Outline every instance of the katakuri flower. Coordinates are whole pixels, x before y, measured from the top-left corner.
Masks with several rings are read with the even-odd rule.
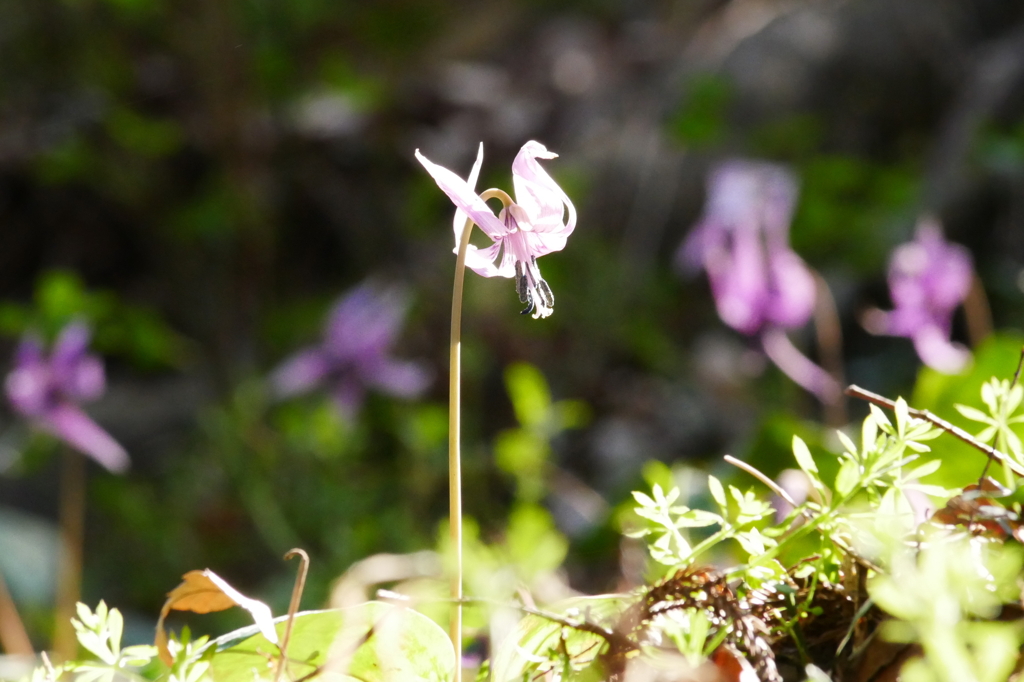
[[[120,472],[128,468],[130,461],[123,447],[79,408],[78,404],[96,399],[105,392],[105,374],[102,360],[88,352],[91,331],[84,323],[72,322],[61,331],[49,356],[45,355],[42,343],[36,336],[25,336],[16,351],[13,368],[6,378],[5,387],[7,396],[14,410],[37,426],[53,434],[111,471]]]
[[[943,237],[941,227],[935,219],[925,218],[919,222],[914,240],[898,247],[893,251],[889,265],[888,280],[894,311],[870,310],[864,317],[865,328],[871,333],[907,337],[912,340],[917,354],[925,364],[943,373],[958,373],[970,360],[970,352],[963,346],[950,340],[954,310],[967,299],[973,276],[972,261],[969,251],[963,246],[948,242]]]
[[[816,296],[816,280],[804,262],[789,246],[788,235],[797,195],[797,182],[789,171],[779,165],[743,160],[731,160],[719,164],[708,176],[706,210],[677,253],[677,262],[685,271],[706,270],[719,315],[724,322],[743,334],[759,337],[766,354],[793,380],[826,402],[838,399],[839,385],[826,372],[802,355],[788,339],[784,330],[804,326],[813,314]]]
[[[512,165],[515,200],[504,207],[497,216],[475,190],[483,157],[482,142],[469,178],[464,180],[451,171],[428,160],[417,150],[415,156],[457,207],[454,225],[456,254],[459,248],[467,215],[493,242],[490,246],[480,249],[471,244],[467,247],[466,266],[484,277],[515,277],[519,299],[527,305],[522,314],[532,313],[534,318],[548,317],[552,312],[554,299],[551,289],[541,275],[537,263],[539,257],[563,249],[576,224],[576,211],[570,199],[536,160],[557,158],[557,154],[549,151],[539,142],[529,141],[521,148]]]
[[[390,354],[407,309],[407,298],[398,287],[383,288],[371,283],[364,283],[339,300],[328,315],[322,343],[300,351],[282,364],[271,376],[271,383],[278,397],[298,395],[323,386],[327,388],[342,412],[352,418],[361,407],[367,388],[374,388],[392,396],[408,398],[419,396],[429,383],[429,373],[419,363],[393,359]]]

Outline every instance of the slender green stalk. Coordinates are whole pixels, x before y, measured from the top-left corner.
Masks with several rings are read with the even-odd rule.
[[[462,682],[462,603],[463,595],[462,508],[460,437],[461,419],[461,326],[466,254],[474,222],[467,218],[461,237],[457,258],[453,290],[451,321],[449,391],[449,436],[450,542],[454,558],[454,564],[450,580],[452,607],[450,626],[450,634],[455,651],[455,671],[454,682]],[[499,198],[506,207],[513,203],[508,194],[501,190],[491,189],[479,195],[485,200]]]
[[[86,497],[85,468],[84,456],[65,447],[62,453],[62,468],[60,480],[59,523],[60,548],[53,643],[54,654],[60,662],[72,660],[76,657],[78,644],[71,620],[76,614],[76,605],[80,598],[84,537],[84,524]]]
[[[463,569],[462,533],[461,455],[460,451],[461,395],[460,385],[461,369],[461,322],[466,253],[473,224],[472,219],[467,219],[460,243],[457,259],[453,291],[451,322],[449,392],[449,516],[450,543],[454,558],[454,564],[450,579],[452,610],[450,618],[450,634],[455,650],[455,671],[454,682],[461,682],[462,672],[462,591]]]

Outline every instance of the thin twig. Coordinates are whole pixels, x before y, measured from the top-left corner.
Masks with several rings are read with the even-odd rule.
[[[743,470],[756,478],[768,487],[777,495],[784,500],[794,508],[798,508],[799,504],[780,486],[766,475],[747,463],[727,454],[723,458],[726,462]],[[802,511],[806,514],[808,512]]]
[[[310,561],[308,554],[302,548],[294,548],[284,555],[284,559],[287,560],[296,556],[300,557],[300,567],[293,587],[285,629],[280,646],[280,658],[275,677],[275,682],[280,682],[287,660],[287,653],[296,613],[298,609],[304,589]]]
[[[1011,389],[1017,385],[1022,370],[1022,366],[1024,366],[1024,345],[1022,347],[1020,355],[1016,369],[1011,382]]]
[[[964,442],[986,454],[989,458],[997,460],[1019,476],[1024,476],[1024,467],[1014,461],[1010,457],[993,447],[978,440],[962,429],[944,420],[927,410],[920,410],[913,408],[908,408],[908,414],[917,418],[922,419],[947,432]],[[895,402],[885,397],[866,390],[855,385],[850,385],[845,391],[846,395],[867,401],[876,405],[890,409],[895,409]]]

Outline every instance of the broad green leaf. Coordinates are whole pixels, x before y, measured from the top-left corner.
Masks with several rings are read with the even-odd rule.
[[[369,602],[345,609],[305,612],[296,615],[288,651],[286,679],[299,679],[324,666],[325,678],[333,681],[356,680],[363,682],[444,682],[453,678],[455,664],[453,646],[444,631],[427,617],[409,609],[380,602]],[[272,677],[278,660],[278,648],[252,626],[221,637],[212,643],[216,648],[210,671],[213,682],[249,682]],[[286,618],[277,618],[275,624],[278,634],[283,636]]]

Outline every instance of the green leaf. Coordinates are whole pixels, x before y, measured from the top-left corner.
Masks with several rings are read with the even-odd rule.
[[[507,368],[505,374],[506,386],[518,421],[525,427],[536,427],[542,425],[547,418],[552,401],[546,380],[540,370],[527,363],[515,363]]]
[[[452,679],[454,671],[454,650],[445,632],[430,619],[412,610],[380,602],[370,602],[344,609],[306,612],[296,615],[288,652],[287,679],[296,679],[308,675],[329,662],[339,673],[338,680],[355,679],[364,682],[410,682],[423,680],[442,682]],[[228,634],[212,642],[216,649],[210,672],[214,682],[247,682],[272,676],[278,657],[278,648],[252,626]],[[286,617],[275,620],[278,636],[283,635]]]
[[[816,465],[806,444],[802,439],[794,435],[793,440],[793,451],[799,467],[813,479],[817,478],[818,471]]]
[[[516,682],[533,679],[545,671],[555,669],[560,672],[568,667],[573,671],[579,671],[590,665],[603,650],[604,639],[599,635],[572,627],[563,624],[589,622],[611,630],[628,603],[626,596],[576,598],[564,601],[550,608],[551,613],[557,620],[533,614],[526,615],[498,648],[492,660],[492,682]]]
[[[721,482],[715,477],[709,474],[708,479],[708,485],[709,491],[713,498],[722,509],[724,513],[727,509],[728,505],[726,495]]]
[[[993,420],[989,415],[982,411],[972,407],[961,404],[955,404],[954,407],[960,414],[967,418],[981,423],[992,424]]]
[[[858,464],[852,460],[845,460],[841,466],[836,478],[835,485],[836,492],[841,496],[845,496],[851,492],[857,484],[860,478],[860,473]]]

